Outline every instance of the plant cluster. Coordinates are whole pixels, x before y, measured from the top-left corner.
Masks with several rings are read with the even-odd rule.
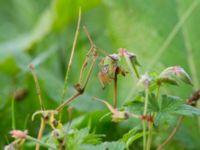
[[[136,55],[124,48],[119,48],[118,52],[113,54],[109,54],[96,46],[92,40],[89,33],[85,27],[83,27],[89,40],[91,46],[86,55],[86,57],[81,69],[78,83],[74,85],[76,93],[68,99],[64,101],[67,89],[68,75],[70,71],[80,26],[80,12],[77,28],[67,71],[66,75],[61,103],[58,107],[52,110],[48,110],[43,103],[38,80],[33,63],[30,66],[35,83],[39,101],[41,108],[32,115],[32,119],[34,122],[36,116],[40,116],[40,127],[37,139],[28,134],[28,131],[14,130],[10,132],[11,135],[15,140],[4,148],[7,150],[15,150],[22,149],[26,141],[30,141],[28,144],[36,143],[36,150],[40,150],[40,147],[45,147],[51,150],[55,149],[64,150],[117,150],[130,149],[133,142],[140,138],[143,138],[143,150],[150,150],[152,146],[152,139],[160,134],[159,130],[165,129],[164,125],[169,124],[173,124],[170,118],[178,118],[178,120],[169,136],[157,145],[157,150],[161,150],[165,145],[169,143],[177,131],[181,123],[185,116],[196,116],[200,115],[200,110],[195,107],[198,99],[200,98],[200,90],[194,92],[192,96],[185,100],[179,97],[166,94],[167,93],[162,92],[162,88],[167,85],[171,85],[178,86],[182,82],[192,86],[192,80],[186,71],[181,66],[172,66],[165,69],[160,73],[147,73],[141,74],[138,70],[140,64]],[[120,139],[114,142],[102,142],[104,135],[100,135],[90,131],[90,126],[86,128],[80,129],[73,128],[71,116],[72,110],[71,106],[68,109],[68,114],[69,122],[65,125],[62,121],[62,116],[65,115],[62,110],[72,101],[84,94],[88,83],[98,58],[102,53],[104,56],[99,63],[99,70],[98,77],[103,90],[107,84],[109,86],[113,81],[113,104],[111,104],[107,101],[97,97],[92,98],[102,103],[111,111],[106,116],[111,115],[111,120],[116,123],[130,119],[134,119],[140,122],[138,126],[133,128]],[[117,85],[118,81],[118,76],[125,76],[130,73],[135,73],[135,76],[138,81],[138,86],[142,86],[142,90],[134,97],[132,101],[127,102],[123,106],[117,107],[117,97],[118,89]],[[48,124],[52,130],[50,134],[46,136],[42,135],[44,130]],[[128,66],[129,70],[120,62],[124,60]],[[87,72],[85,69],[89,68]],[[82,77],[86,74],[85,78]]]

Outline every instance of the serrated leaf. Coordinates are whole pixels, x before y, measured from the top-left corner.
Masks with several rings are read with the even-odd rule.
[[[178,107],[178,108],[174,113],[187,116],[200,116],[200,109],[197,108],[190,105],[184,104],[183,104]]]
[[[162,95],[162,98],[160,103],[160,107],[159,111],[162,112],[172,112],[178,109],[180,105],[182,105],[184,102],[178,97],[174,96]]]

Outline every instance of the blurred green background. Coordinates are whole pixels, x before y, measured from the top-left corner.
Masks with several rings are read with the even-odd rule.
[[[36,136],[39,126],[39,119],[31,122],[31,116],[35,111],[40,109],[33,79],[28,66],[31,62],[34,64],[37,72],[41,87],[43,97],[46,108],[53,109],[57,107],[61,99],[65,73],[70,54],[77,22],[78,8],[82,6],[82,14],[81,29],[69,79],[68,89],[66,98],[71,96],[74,92],[73,85],[77,83],[81,66],[84,60],[86,53],[90,46],[87,38],[82,28],[84,24],[88,29],[96,45],[110,53],[117,52],[118,48],[124,47],[137,55],[142,66],[139,72],[156,71],[158,72],[168,66],[177,65],[181,66],[192,76],[195,87],[180,84],[180,87],[166,87],[166,90],[172,94],[186,98],[190,96],[193,90],[198,88],[200,73],[199,67],[200,49],[200,7],[199,0],[133,0],[48,0],[1,0],[0,3],[0,149],[11,140],[8,134],[12,127],[11,118],[11,100],[14,92],[21,93],[26,93],[15,102],[16,127],[19,129],[28,129],[31,136]],[[85,94],[70,104],[74,109],[73,117],[84,116],[90,118],[97,133],[106,134],[106,140],[115,140],[121,137],[124,132],[135,126],[134,122],[117,124],[111,123],[108,118],[99,123],[100,117],[107,112],[106,107],[98,102],[92,100],[92,96],[95,96],[112,101],[112,87],[108,87],[103,91],[97,77],[98,67],[97,63],[85,93]],[[181,149],[196,150],[200,149],[199,138],[200,134],[198,126],[197,118],[194,117],[189,119],[185,119],[184,123],[168,149]],[[118,106],[132,99],[139,89],[130,74],[126,79],[119,77],[119,101]],[[67,117],[67,113],[65,110],[64,115],[65,122]],[[167,136],[167,132],[163,131],[163,136]],[[157,144],[156,139],[153,144]],[[84,123],[87,124],[87,118]],[[49,130],[45,130],[46,134]],[[141,143],[136,144],[141,146]]]

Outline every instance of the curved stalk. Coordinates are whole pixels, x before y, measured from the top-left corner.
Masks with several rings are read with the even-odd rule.
[[[166,140],[159,146],[158,147],[156,150],[162,150],[164,146],[168,144],[175,135],[180,126],[182,121],[184,117],[185,116],[181,116],[180,118],[179,116],[179,119],[176,125],[176,126],[172,131]]]

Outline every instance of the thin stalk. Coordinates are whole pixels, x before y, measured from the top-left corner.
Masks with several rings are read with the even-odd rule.
[[[37,139],[38,142],[39,141],[38,143],[37,141],[36,147],[36,149],[34,150],[39,150],[40,149],[40,141],[42,137],[45,126],[45,123],[44,118],[41,118],[40,128],[39,131]]]
[[[184,119],[184,116],[180,116],[182,117],[179,117],[178,121],[175,128],[174,128],[166,140],[159,146],[158,147],[156,150],[162,150],[164,146],[168,144],[174,136],[179,128],[183,119]]]
[[[113,94],[113,100],[114,108],[116,108],[117,102],[117,75],[118,67],[115,72],[114,83],[114,94],[113,92],[114,96]]]
[[[150,150],[151,146],[152,139],[153,127],[153,122],[150,122],[149,125],[149,132],[147,142],[147,149],[145,150]]]
[[[146,150],[146,122],[147,121],[143,120],[143,150]],[[145,91],[145,95],[144,108],[143,116],[146,116],[147,112],[148,100],[148,88],[146,88]]]
[[[33,141],[34,142],[38,144],[38,143],[42,146],[48,148],[50,148],[56,150],[56,148],[52,146],[47,144],[40,141],[39,141],[33,137],[29,136],[26,136],[27,140]]]
[[[136,74],[136,76],[139,80],[140,76],[140,75],[135,65],[132,65],[129,59],[127,59],[129,58],[125,56],[125,59],[128,66],[131,72],[133,77],[135,77],[134,74]]]
[[[90,59],[90,56],[92,52],[93,48],[92,46],[87,53],[86,57],[83,64],[81,68],[79,79],[79,83],[81,83],[82,82],[83,74],[84,71],[87,66]]]
[[[95,55],[94,53],[94,57],[91,65],[89,71],[87,75],[86,80],[83,86],[83,90],[85,90],[86,87],[91,75],[93,69],[96,62],[97,56],[96,50],[95,52],[94,50]]]
[[[87,60],[89,56],[90,53],[93,53],[93,60],[88,72],[86,79],[86,80],[83,86],[79,87],[81,88],[80,90],[82,91],[78,91],[75,95],[72,96],[67,100],[58,106],[56,109],[59,113],[60,110],[61,112],[63,108],[69,103],[76,98],[82,94],[83,94],[84,91],[90,78],[91,74],[95,64],[97,57],[98,56],[96,51],[96,47],[91,38],[87,29],[85,28],[87,27],[84,27],[84,31],[85,31],[88,38],[90,42],[91,46],[91,47],[88,53],[87,54],[86,59],[82,67],[79,80],[80,82],[82,79],[82,74],[87,64]]]
[[[11,108],[12,120],[12,129],[15,130],[16,129],[15,116],[15,108],[14,110],[15,102],[15,98],[14,100],[15,95],[14,93],[14,97],[13,95],[11,102],[11,106],[12,110]]]
[[[56,111],[60,112],[58,111],[60,111],[69,103],[80,95],[82,94],[78,92],[77,93],[68,99],[56,108]]]
[[[40,105],[42,111],[43,110],[44,110],[43,102],[41,94],[41,92],[38,79],[34,69],[34,65],[33,64],[29,64],[31,65],[29,66],[31,70],[35,83],[37,93]]]
[[[147,150],[150,150],[151,146],[152,138],[153,134],[152,136],[153,130],[153,122],[150,122],[149,125],[149,132],[147,142]],[[157,87],[156,98],[158,104],[159,102],[160,88],[160,84],[159,83]],[[152,115],[154,121],[154,119],[156,114],[154,113]]]
[[[64,86],[61,99],[61,105],[64,101],[64,97],[65,98],[67,92],[67,88],[69,73],[70,72],[73,60],[73,58],[75,50],[77,43],[77,41],[79,33],[81,18],[81,9],[79,9],[78,21],[76,30],[74,39],[72,48],[70,57],[68,65],[67,70],[65,77]],[[62,111],[60,114],[60,120],[62,117]]]
[[[140,77],[139,73],[136,67],[136,65],[133,65],[133,68],[137,78],[139,79]]]

